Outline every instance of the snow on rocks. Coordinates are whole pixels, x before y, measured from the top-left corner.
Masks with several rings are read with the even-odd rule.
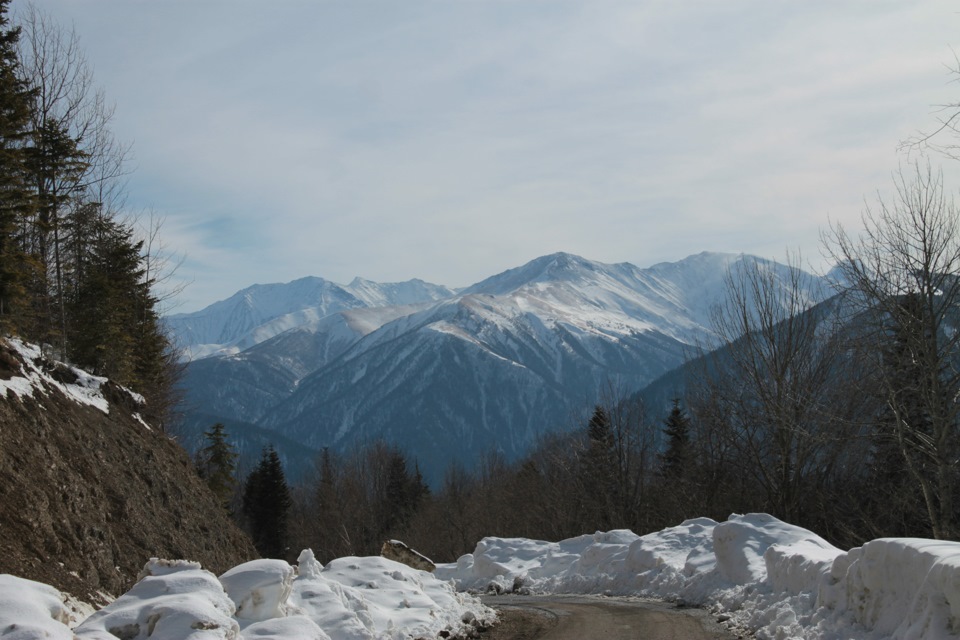
[[[46,388],[51,387],[57,388],[68,397],[79,403],[95,407],[104,413],[109,413],[109,404],[101,391],[101,386],[107,382],[106,378],[92,375],[80,369],[59,363],[55,364],[69,374],[70,382],[62,382],[51,375],[42,364],[43,356],[39,347],[12,337],[1,340],[18,355],[20,368],[19,375],[14,375],[8,379],[0,379],[0,394],[7,398],[11,392],[19,398],[33,396],[38,389],[42,395],[46,393]],[[132,394],[137,400],[142,403],[142,396]]]

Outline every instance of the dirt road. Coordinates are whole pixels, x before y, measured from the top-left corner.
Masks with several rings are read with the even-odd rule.
[[[483,601],[500,612],[501,623],[481,636],[486,640],[622,640],[725,640],[736,638],[720,625],[707,613],[699,609],[678,608],[671,604],[652,600],[617,598],[599,598],[576,596],[511,596],[484,596]]]

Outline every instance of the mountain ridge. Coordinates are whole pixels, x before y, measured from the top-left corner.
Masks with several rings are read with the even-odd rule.
[[[630,394],[683,362],[695,346],[710,340],[709,309],[723,297],[724,272],[756,261],[762,268],[775,270],[779,281],[788,282],[789,267],[751,256],[704,252],[677,262],[641,269],[629,263],[605,264],[560,251],[505,271],[442,298],[405,307],[343,309],[279,333],[243,351],[196,360],[187,367],[187,394],[206,415],[220,415],[281,433],[317,450],[330,447],[340,451],[380,436],[431,458],[469,463],[488,448],[498,448],[509,459],[519,455],[545,432],[571,428],[610,385],[623,386]],[[426,475],[436,480],[440,470],[421,460]]]

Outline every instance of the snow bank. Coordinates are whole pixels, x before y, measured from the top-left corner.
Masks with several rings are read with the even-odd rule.
[[[600,532],[555,543],[522,539],[486,538],[454,564],[438,565],[436,576],[454,581],[460,588],[496,592],[515,590],[542,592],[641,595],[702,605],[723,616],[729,626],[754,630],[758,638],[843,638],[873,640],[896,638],[930,640],[960,637],[960,543],[913,539],[880,539],[845,553],[811,532],[763,514],[734,515],[721,524],[704,517],[640,537],[626,531]]]
[[[69,612],[59,591],[47,585],[5,574],[0,576],[0,636],[6,640],[32,640],[36,638],[48,638],[56,640],[73,640],[74,636],[69,627]]]
[[[832,598],[831,604],[840,609],[844,604],[859,624],[897,638],[948,638],[960,633],[960,543],[920,539],[879,539],[867,543],[855,553],[834,593],[845,595],[845,603]]]
[[[291,603],[335,638],[363,639],[436,637],[442,630],[455,634],[469,632],[472,619],[487,624],[492,623],[495,614],[472,596],[456,592],[449,583],[438,579],[433,575],[381,557],[356,558],[350,557],[334,560],[321,569],[311,553],[304,552],[299,559],[300,575],[295,581]]]
[[[296,568],[280,560],[256,560],[237,566],[218,578],[194,562],[151,559],[146,565],[137,584],[127,593],[95,613],[71,631],[64,595],[50,586],[0,574],[0,637],[12,640],[47,638],[70,640],[213,640],[273,639],[280,640],[399,640],[436,637],[445,632],[447,636],[470,635],[477,627],[492,624],[496,614],[473,596],[456,592],[452,585],[429,574],[383,558],[342,558],[322,567],[309,549],[302,552]]]
[[[184,561],[170,561],[154,559],[146,564],[138,582],[131,590],[89,617],[75,629],[76,637],[85,640],[114,640],[119,637],[128,640],[233,640],[239,638],[239,623],[232,618],[235,608],[216,576],[200,567],[199,563]]]
[[[259,559],[242,564],[224,573],[219,579],[228,596],[236,606],[235,617],[240,621],[250,623],[285,617],[288,611],[287,601],[291,593],[295,571],[292,566],[281,560]]]
[[[722,524],[702,517],[642,537],[625,530],[595,533],[557,542],[510,538],[484,538],[473,552],[429,574],[383,558],[342,558],[322,566],[308,549],[300,554],[297,568],[276,560],[259,560],[239,565],[218,578],[193,562],[152,560],[133,589],[71,630],[63,596],[50,586],[0,575],[0,636],[14,640],[40,637],[91,640],[155,640],[227,638],[330,640],[397,640],[465,634],[492,621],[495,614],[472,596],[455,591],[453,587],[478,590],[638,595],[702,605],[723,616],[726,624],[737,630],[750,629],[761,639],[827,638],[855,640],[960,638],[960,543],[915,539],[879,539],[844,553],[813,533],[763,514],[733,515]]]

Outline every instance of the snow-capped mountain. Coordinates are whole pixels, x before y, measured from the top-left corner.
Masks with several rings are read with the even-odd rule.
[[[222,301],[213,304],[200,311],[169,316],[166,321],[188,361],[209,356],[237,353],[286,331],[315,323],[336,312],[359,308],[374,308],[413,304],[442,299],[454,294],[453,290],[416,279],[405,282],[383,284],[357,278],[348,285],[340,285],[318,277],[307,277],[283,284],[253,285]]]
[[[723,298],[725,273],[757,258],[708,252],[643,270],[630,264],[602,264],[563,252],[539,258],[433,302],[407,306],[337,310],[322,318],[313,318],[239,353],[195,361],[187,367],[187,395],[206,414],[253,423],[315,448],[340,449],[381,437],[400,445],[415,455],[428,478],[438,479],[450,460],[460,460],[469,467],[485,451],[496,447],[510,459],[524,453],[541,433],[571,428],[606,394],[627,396],[683,362],[695,344],[709,340],[709,309]],[[781,270],[786,280],[787,267],[759,261],[771,269]]]

